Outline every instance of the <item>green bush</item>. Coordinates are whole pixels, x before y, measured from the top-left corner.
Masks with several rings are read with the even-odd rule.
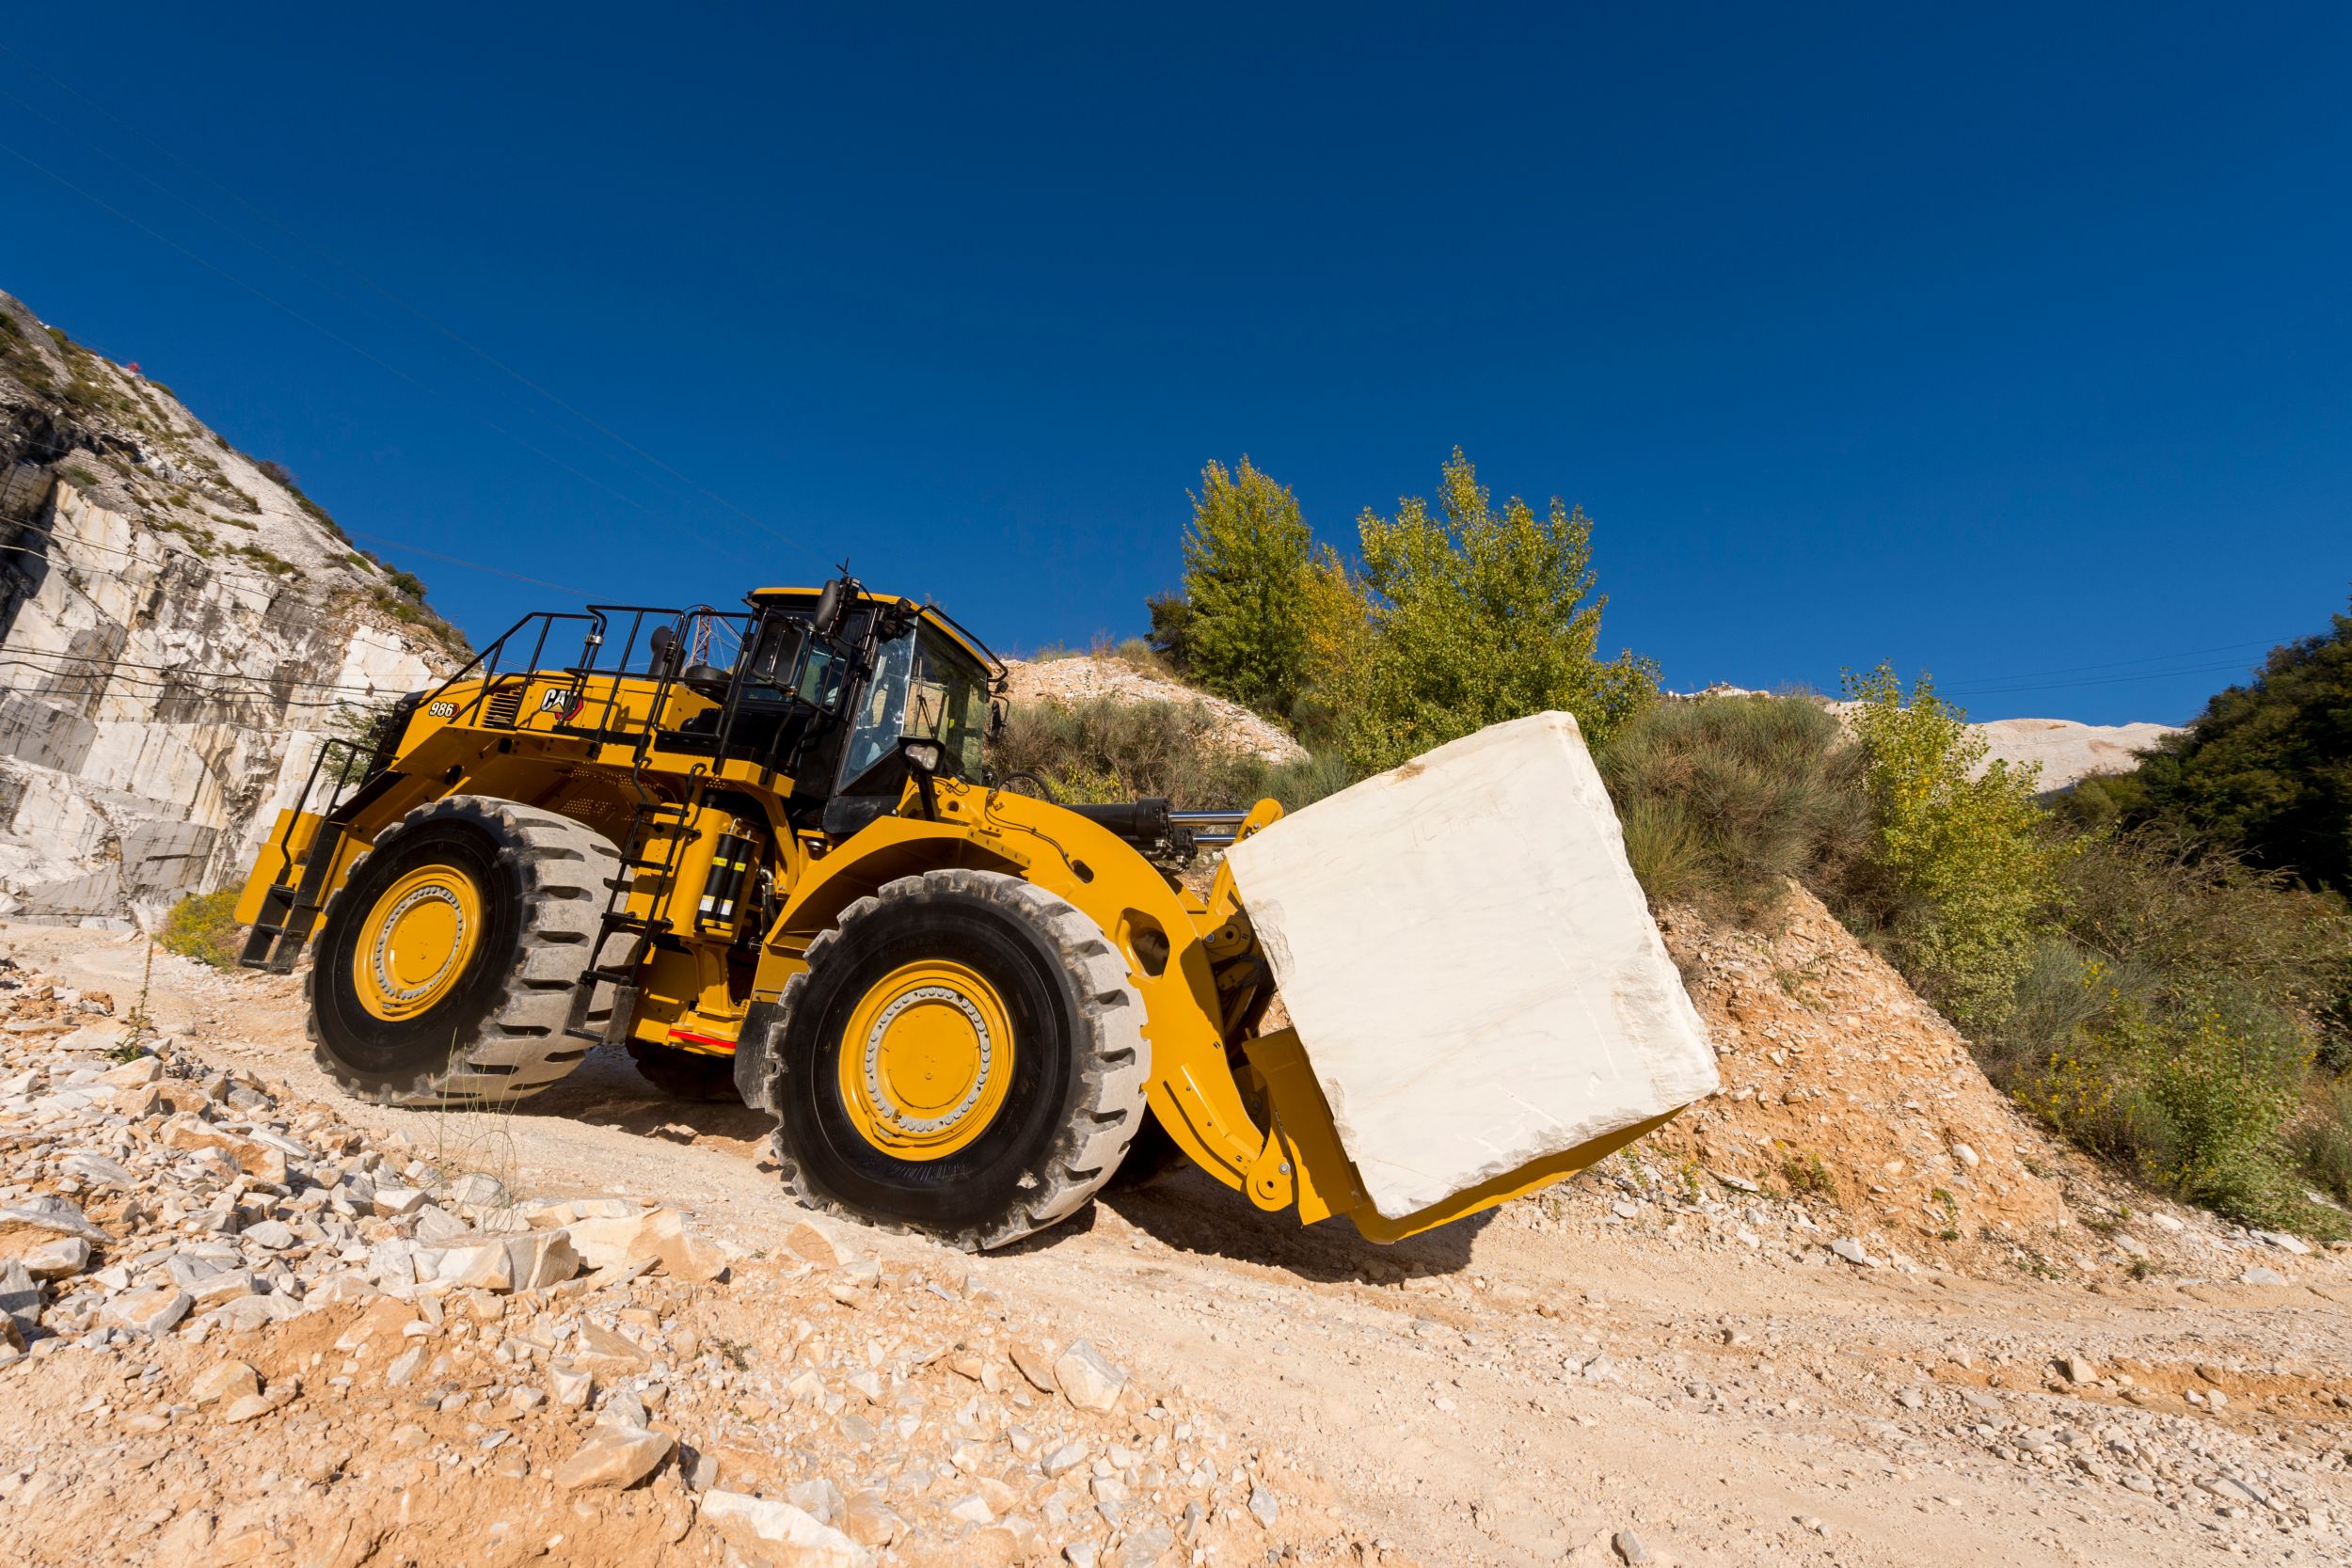
[[[2352,979],[2352,929],[2339,899],[2295,889],[2281,878],[2204,852],[2160,824],[2136,831],[2093,834],[2062,867],[2058,920],[2042,938],[2002,1019],[1974,1040],[1987,1073],[2056,1131],[2159,1186],[2248,1222],[2328,1233],[2337,1221],[2299,1197],[2305,1182],[2333,1189],[2352,1165],[2352,1099],[2319,1063],[2340,1025],[2335,1010]]]
[[[2061,870],[2061,924],[2070,939],[2108,962],[2247,991],[2303,1019],[2316,1033],[2315,1048],[2323,1065],[2335,1071],[2352,1064],[2352,911],[2339,895],[2299,889],[2283,874],[2252,868],[2159,820],[2135,830],[2089,836]]]
[[[2256,863],[2352,894],[2352,614],[2336,614],[2330,631],[2273,650],[2254,682],[2219,692],[2186,731],[2164,741],[2138,768],[2137,790],[2149,813],[2169,816],[2239,849]]]
[[[1148,597],[1146,602],[1152,626],[1147,641],[1154,653],[1172,671],[1181,675],[1189,675],[1191,669],[1190,637],[1193,615],[1192,606],[1182,593],[1167,593]]]
[[[1913,912],[1891,933],[1898,965],[1964,1029],[1997,1023],[2011,1005],[2015,987],[2028,968],[2043,920],[2058,895],[2058,872],[2072,849],[2036,803],[2039,769],[1986,760],[1987,742],[1967,725],[1964,712],[1941,702],[1924,676],[1906,701],[1899,679],[1884,665],[1867,674],[1846,677],[1852,728],[1867,758],[1867,784],[1879,828],[1878,860]]]
[[[237,968],[242,947],[240,928],[232,914],[239,895],[234,889],[185,897],[169,911],[158,941],[167,950],[219,969]]]
[[[1749,922],[1778,902],[1789,879],[1805,883],[1834,907],[1858,903],[1874,842],[1862,752],[1846,739],[1835,716],[1802,697],[1712,697],[1694,702],[1662,702],[1646,708],[1609,740],[1597,760],[1622,818],[1629,859],[1654,903],[1692,903],[1711,913]]]
[[[2064,994],[2063,960],[2045,950],[2026,1002],[2010,1016],[1994,1060],[2019,1101],[2054,1129],[2168,1191],[2245,1223],[2326,1230],[2328,1220],[2304,1201],[2287,1131],[2304,1103],[2311,1068],[2308,1033],[2292,1015],[2242,990],[2185,985],[2151,971],[2117,971],[2093,955],[2074,954],[2074,996]],[[2038,1061],[2026,1039],[2042,1038]],[[2019,1026],[2030,1017],[2034,1036]]]
[[[2328,1076],[2313,1082],[2302,1114],[2289,1129],[2289,1144],[2297,1166],[2313,1183],[2341,1201],[2352,1202],[2352,1081],[2341,1076]]]
[[[1126,665],[1139,673],[1161,678],[1168,678],[1173,673],[1147,639],[1130,636],[1110,646],[1106,657]]]

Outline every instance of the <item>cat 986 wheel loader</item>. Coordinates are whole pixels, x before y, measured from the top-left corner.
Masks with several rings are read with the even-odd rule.
[[[755,591],[743,612],[608,606],[527,616],[440,687],[401,699],[365,742],[327,741],[299,800],[280,814],[239,902],[247,966],[288,972],[309,946],[310,1028],[321,1065],[354,1094],[390,1104],[509,1104],[559,1080],[598,1045],[628,1050],[653,1083],[681,1096],[740,1098],[775,1115],[774,1155],[799,1200],[979,1248],[1008,1243],[1075,1212],[1112,1174],[1150,1116],[1193,1162],[1265,1210],[1347,1216],[1383,1242],[1477,1211],[1587,1164],[1713,1086],[1688,1060],[1697,1025],[1649,927],[1607,974],[1562,975],[1557,954],[1618,940],[1630,873],[1601,889],[1534,885],[1460,860],[1470,838],[1500,826],[1541,879],[1577,881],[1576,864],[1525,849],[1563,812],[1583,822],[1591,803],[1471,801],[1494,759],[1390,774],[1283,821],[1279,805],[1185,813],[1162,800],[1066,806],[986,767],[1006,671],[979,641],[938,608],[869,593],[846,576],[821,588]],[[1502,766],[1519,784],[1546,772],[1565,715]],[[1204,894],[1176,875],[1196,854],[1231,846]],[[1295,1026],[1263,1027],[1279,985]],[[1600,942],[1577,935],[1606,906]],[[579,637],[576,663],[542,662]]]

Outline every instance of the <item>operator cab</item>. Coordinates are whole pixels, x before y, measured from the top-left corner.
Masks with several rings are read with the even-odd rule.
[[[747,596],[755,614],[732,672],[691,666],[679,673],[680,683],[722,701],[707,720],[725,753],[754,756],[791,776],[793,806],[818,811],[826,832],[845,835],[896,807],[911,770],[978,781],[994,693],[1005,674],[1001,661],[942,610],[908,599],[870,595],[846,577],[819,589],[760,590]]]

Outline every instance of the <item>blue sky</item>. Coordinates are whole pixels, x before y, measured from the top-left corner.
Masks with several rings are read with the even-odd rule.
[[[1201,463],[1246,453],[1295,488],[1319,535],[1346,546],[1359,510],[1428,491],[1457,443],[1497,491],[1567,497],[1595,517],[1607,642],[1658,657],[1671,684],[1835,685],[1841,666],[1925,668],[1978,715],[2181,720],[2274,641],[2323,628],[2352,585],[2352,14],[2338,7],[1922,8],[1077,8],[165,7],[43,8],[11,19],[0,54],[0,284],[101,352],[140,363],[242,448],[278,459],[477,639],[561,595],[417,554],[426,550],[624,600],[729,602],[753,583],[816,579],[843,556],[873,585],[936,597],[1009,650],[1141,630],[1143,596],[1177,581],[1179,535]]]

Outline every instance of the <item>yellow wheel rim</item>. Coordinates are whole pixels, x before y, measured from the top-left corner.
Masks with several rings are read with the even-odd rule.
[[[448,865],[429,865],[404,875],[381,895],[359,925],[353,967],[358,1002],[373,1016],[393,1022],[416,1017],[447,997],[463,981],[480,942],[484,922],[480,892],[466,873]]]
[[[950,961],[926,960],[900,966],[880,979],[856,1004],[839,1044],[837,1072],[842,1101],[854,1128],[870,1145],[898,1159],[924,1161],[941,1159],[968,1146],[988,1129],[1004,1104],[1013,1077],[1015,1042],[1004,1004],[993,987],[974,971]]]

